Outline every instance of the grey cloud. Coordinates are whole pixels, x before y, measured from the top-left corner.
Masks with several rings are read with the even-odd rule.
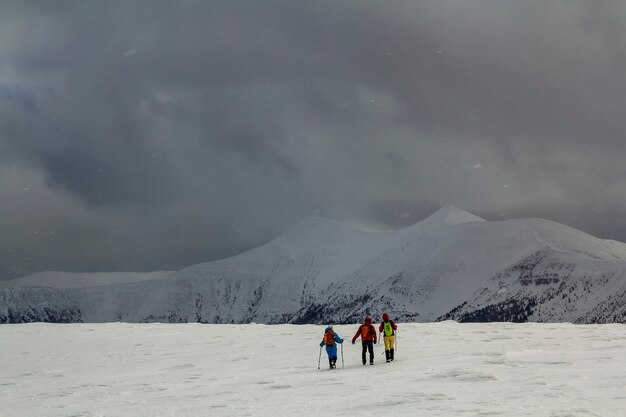
[[[11,181],[2,182],[2,195],[20,194],[0,202],[4,251],[0,258],[0,279],[42,269],[117,270],[171,269],[232,254],[266,241],[307,215],[325,216],[383,227],[399,227],[415,222],[443,204],[452,203],[488,218],[542,215],[598,235],[626,240],[626,229],[619,214],[626,205],[626,174],[624,170],[626,86],[622,81],[626,60],[626,6],[620,1],[575,2],[457,1],[333,1],[299,2],[251,1],[119,2],[77,1],[41,2],[11,1],[0,4],[0,169],[12,173]],[[34,220],[58,232],[47,240],[26,238]],[[39,185],[36,203],[23,197],[23,187],[35,177]],[[27,207],[31,218],[18,215]]]

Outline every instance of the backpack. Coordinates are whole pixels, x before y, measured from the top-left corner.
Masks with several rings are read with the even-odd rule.
[[[386,321],[383,323],[383,327],[384,335],[387,336],[392,336],[394,333],[392,324],[388,321]]]
[[[365,340],[369,338],[370,336],[370,325],[362,325],[361,330],[361,334],[362,340]]]
[[[328,346],[332,346],[335,344],[334,333],[333,329],[329,329],[324,335],[324,343]]]

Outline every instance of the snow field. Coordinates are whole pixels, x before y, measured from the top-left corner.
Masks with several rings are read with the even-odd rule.
[[[325,326],[265,325],[134,324],[33,324],[0,326],[0,417],[63,416],[367,416],[382,415],[405,416],[486,416],[609,417],[626,415],[626,326],[620,325],[522,324],[463,324],[444,322],[424,324],[399,324],[397,359],[394,363],[385,364],[382,344],[375,345],[376,362],[375,366],[361,365],[359,342],[354,346],[349,343],[358,325],[338,325],[334,328],[346,342],[344,348],[345,369],[341,369],[341,355],[336,370],[329,370],[326,355],[322,350],[321,370],[317,370],[319,346]]]

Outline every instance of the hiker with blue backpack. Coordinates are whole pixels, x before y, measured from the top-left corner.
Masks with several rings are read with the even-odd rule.
[[[397,326],[390,318],[388,314],[384,313],[382,317],[383,319],[380,325],[379,330],[383,335],[384,342],[385,348],[386,362],[390,362],[394,360],[395,337]]]
[[[325,346],[329,361],[330,369],[336,369],[337,353],[337,344],[342,344],[343,340],[334,330],[332,325],[329,325],[325,330],[324,334],[323,339],[320,343],[320,357],[321,355],[321,348]],[[342,352],[342,362],[343,360],[343,350]],[[318,362],[318,370],[319,368],[319,360]]]

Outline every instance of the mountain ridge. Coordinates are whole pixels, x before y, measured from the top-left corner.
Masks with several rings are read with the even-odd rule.
[[[623,322],[625,313],[619,300],[626,299],[626,244],[603,240],[552,221],[540,219],[522,219],[488,221],[452,206],[445,206],[425,219],[397,231],[378,231],[320,218],[305,219],[265,245],[229,258],[193,265],[178,271],[149,274],[132,282],[90,287],[54,288],[31,286],[10,285],[0,289],[0,322],[69,320],[74,321],[188,322],[239,323],[251,322],[276,323],[358,322],[364,314],[379,314],[386,310],[402,321],[432,321],[450,319],[461,321],[534,321]]]

